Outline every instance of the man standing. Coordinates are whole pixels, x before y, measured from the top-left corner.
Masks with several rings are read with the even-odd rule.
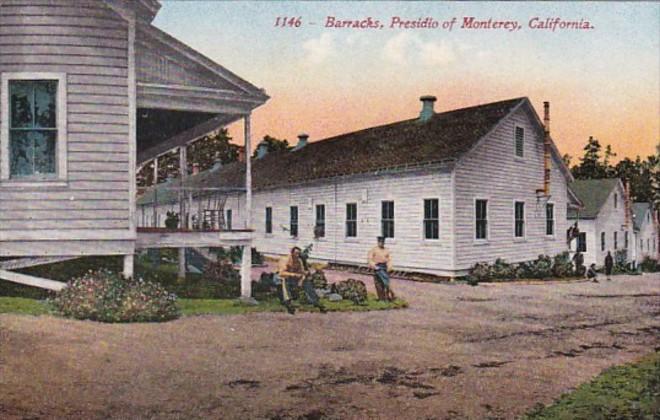
[[[609,281],[611,280],[610,276],[611,276],[614,263],[613,258],[610,251],[608,251],[607,255],[605,258],[605,262],[604,266],[605,266],[606,279]]]
[[[393,301],[395,296],[391,288],[389,275],[388,272],[392,269],[391,254],[385,247],[385,238],[380,235],[377,239],[377,246],[370,250],[368,256],[368,266],[375,271],[374,278],[374,282],[378,297],[379,300],[386,300]]]
[[[301,250],[297,247],[293,247],[289,255],[281,258],[278,265],[278,274],[281,279],[282,293],[282,302],[290,314],[295,314],[295,309],[292,304],[293,295],[292,290],[301,285],[309,302],[316,307],[323,313],[327,312],[325,308],[320,302],[320,300],[314,288],[313,282],[306,276],[309,274],[300,256]]]

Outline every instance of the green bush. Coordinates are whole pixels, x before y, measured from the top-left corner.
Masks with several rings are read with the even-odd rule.
[[[478,262],[470,269],[467,279],[472,283],[476,284],[480,282],[511,280],[515,279],[536,278],[540,279],[556,277],[568,277],[574,275],[573,265],[568,252],[564,252],[552,258],[546,255],[539,255],[536,260],[510,264],[500,258],[496,259],[494,263]]]
[[[234,264],[240,264],[242,260],[242,247],[236,246],[231,246],[228,250],[222,247],[212,248],[210,251],[215,254],[218,258],[222,259],[226,259],[230,261]],[[252,265],[260,265],[264,264],[264,257],[256,248],[252,247],[251,249],[252,259]]]
[[[337,293],[344,299],[353,301],[356,304],[363,304],[367,302],[367,290],[365,284],[361,281],[350,278],[349,279],[332,284],[332,289],[333,293]]]
[[[51,301],[56,311],[64,316],[79,319],[86,319],[104,322],[142,322],[165,321],[177,318],[181,315],[176,305],[176,296],[167,292],[161,285],[143,280],[125,279],[107,269],[88,273],[69,282],[66,288],[57,293]]]
[[[642,260],[641,267],[642,271],[647,272],[655,272],[660,271],[660,267],[658,264],[658,260],[652,258],[648,256],[646,256],[643,261]]]
[[[553,260],[552,270],[552,274],[556,277],[568,277],[573,275],[573,265],[568,250],[555,256]]]
[[[220,258],[215,262],[210,262],[206,264],[201,278],[203,282],[215,285],[215,292],[213,297],[220,298],[235,298],[240,297],[241,287],[241,280],[239,271],[234,268],[230,260]]]
[[[326,289],[328,286],[328,282],[323,270],[315,270],[310,276],[311,281],[313,282],[315,290],[316,289]]]

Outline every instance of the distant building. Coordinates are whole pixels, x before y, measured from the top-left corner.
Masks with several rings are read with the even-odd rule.
[[[584,260],[586,265],[593,263],[601,267],[609,250],[614,257],[617,251],[626,253],[626,261],[635,261],[636,257],[631,209],[624,185],[619,178],[599,179],[577,180],[570,184],[571,189],[583,203],[584,207],[580,210],[571,210],[568,214],[569,221],[578,221],[579,231],[579,236],[572,244],[572,252],[579,251],[584,254]]]
[[[646,256],[654,259],[659,259],[658,236],[658,222],[657,213],[651,204],[647,202],[639,202],[633,204],[633,211],[635,235],[635,240],[637,251],[638,262],[642,262]]]
[[[251,226],[255,229],[254,245],[262,252],[272,255],[284,254],[294,245],[314,244],[313,259],[346,264],[365,265],[368,250],[380,235],[387,237],[386,244],[392,250],[396,269],[448,276],[463,276],[474,263],[503,258],[512,263],[535,259],[540,254],[554,255],[567,250],[567,208],[580,203],[567,186],[573,179],[545,128],[549,126],[549,106],[546,110],[545,126],[526,97],[438,113],[433,112],[435,97],[423,97],[419,117],[308,143],[306,134],[292,150],[267,153],[262,149],[252,161],[253,189]],[[244,180],[244,165],[233,163],[190,177],[186,184],[195,189],[185,218],[194,218],[208,226],[222,219],[237,224],[245,217],[245,194],[230,189],[242,187]],[[161,224],[164,211],[178,209],[177,195],[162,186],[145,194],[138,202],[138,220],[145,226]],[[154,212],[155,197],[159,203]]]

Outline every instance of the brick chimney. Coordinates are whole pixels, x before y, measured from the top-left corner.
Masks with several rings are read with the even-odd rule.
[[[434,96],[430,96],[429,95],[420,97],[420,101],[422,102],[422,108],[420,112],[419,119],[421,122],[425,122],[431,119],[431,118],[435,113],[434,108],[434,104],[438,99]]]
[[[245,149],[243,146],[239,146],[238,149],[238,161],[241,162],[245,162]]]
[[[291,150],[294,151],[299,150],[303,148],[307,145],[309,136],[308,134],[303,133],[298,135],[298,142],[294,148]]]
[[[199,173],[199,164],[197,163],[193,163],[192,166],[192,175],[195,175]]]

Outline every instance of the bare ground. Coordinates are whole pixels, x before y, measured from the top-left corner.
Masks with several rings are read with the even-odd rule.
[[[236,316],[189,317],[163,324],[109,325],[48,317],[0,315],[0,417],[4,419],[34,418],[267,418],[271,419],[370,418],[513,418],[529,410],[536,402],[547,403],[608,367],[636,359],[660,346],[660,275],[618,276],[612,282],[533,285],[485,285],[477,287],[394,281],[397,293],[409,301],[411,309],[368,313],[303,314],[265,313]],[[335,272],[330,275],[334,280],[347,275]]]

